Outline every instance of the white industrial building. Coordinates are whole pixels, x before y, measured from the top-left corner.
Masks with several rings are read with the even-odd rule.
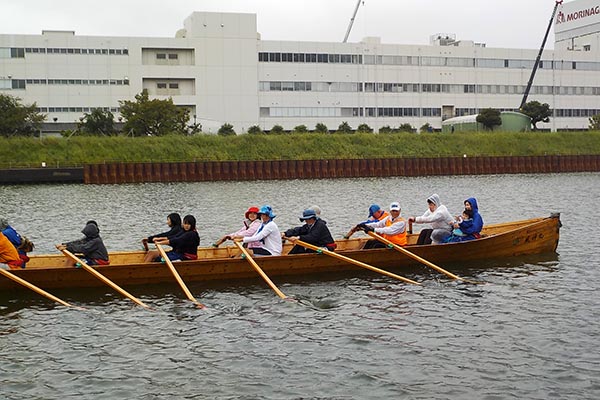
[[[191,117],[203,125],[204,130],[214,132],[224,123],[231,123],[239,134],[257,124],[267,131],[277,124],[289,129],[302,124],[311,129],[321,122],[333,130],[344,120],[354,128],[365,122],[375,129],[408,123],[417,128],[427,123],[439,129],[444,118],[478,113],[483,107],[514,111],[520,105],[538,50],[526,49],[488,48],[484,44],[457,39],[451,34],[432,35],[430,45],[386,44],[374,36],[355,43],[276,41],[261,40],[254,14],[193,12],[184,22],[183,28],[172,38],[79,36],[71,31],[43,31],[41,35],[0,35],[0,93],[18,96],[26,105],[35,102],[50,122],[75,122],[86,112],[99,107],[111,110],[118,116],[119,100],[131,100],[145,88],[153,98],[172,98],[175,104],[189,108]],[[600,113],[600,0],[579,0],[560,5],[554,24],[555,39],[554,50],[545,50],[528,99],[548,103],[555,113],[550,123],[537,126],[546,129],[586,129],[590,116]],[[540,44],[544,32],[530,32],[540,37]]]

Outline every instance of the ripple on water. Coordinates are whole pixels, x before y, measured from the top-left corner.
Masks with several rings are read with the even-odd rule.
[[[477,196],[487,222],[530,217],[561,211],[563,224],[558,256],[493,261],[460,269],[460,275],[488,283],[481,285],[464,284],[424,270],[410,277],[424,283],[419,288],[368,272],[351,276],[341,274],[328,280],[276,278],[275,283],[298,303],[281,301],[261,280],[218,285],[190,284],[190,290],[209,309],[197,310],[174,284],[139,288],[140,299],[157,309],[149,312],[105,289],[55,292],[60,298],[88,308],[87,312],[59,307],[34,294],[0,295],[0,398],[14,399],[217,398],[315,398],[508,399],[600,399],[600,356],[596,350],[600,319],[600,257],[592,243],[600,234],[597,206],[580,207],[572,201],[576,192],[581,204],[595,204],[600,194],[598,174],[460,177],[394,178],[358,180],[81,186],[77,185],[0,187],[4,215],[22,231],[28,231],[24,215],[37,226],[32,235],[40,252],[54,252],[53,243],[79,234],[80,226],[92,214],[99,222],[110,249],[137,249],[140,237],[163,228],[164,218],[172,210],[202,216],[202,239],[205,244],[222,234],[223,221],[236,221],[249,204],[271,203],[277,211],[280,228],[297,224],[297,214],[308,205],[320,204],[330,227],[338,237],[348,229],[348,221],[360,221],[371,201],[389,202],[400,199],[405,215],[424,212],[423,200],[433,191],[440,193],[453,212],[472,193]],[[219,215],[208,210],[215,204],[228,204]],[[356,187],[373,198],[364,201],[356,197]],[[54,207],[57,202],[66,205],[68,216]]]

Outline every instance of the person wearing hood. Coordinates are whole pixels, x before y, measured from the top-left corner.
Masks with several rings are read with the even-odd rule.
[[[427,198],[428,209],[422,216],[418,217],[413,216],[409,218],[409,222],[413,222],[419,224],[430,224],[432,229],[423,229],[420,234],[418,239],[417,244],[430,244],[428,243],[439,244],[444,243],[452,233],[452,228],[451,224],[454,220],[453,216],[449,212],[445,205],[442,204],[438,194],[434,194]]]
[[[270,205],[264,205],[259,209],[258,216],[262,222],[257,231],[254,235],[245,237],[240,235],[233,236],[232,239],[237,242],[242,242],[245,244],[258,243],[260,247],[255,247],[251,248],[254,255],[265,256],[274,255],[278,256],[281,255],[282,249],[282,243],[280,230],[273,220],[276,216],[273,211]]]
[[[289,229],[283,233],[283,238],[290,240],[293,243],[298,240],[320,247],[324,247],[331,251],[335,251],[336,244],[325,221],[318,217],[316,212],[313,208],[304,210],[302,215],[298,219],[305,224],[304,225]],[[314,253],[314,250],[305,248],[300,245],[295,245],[288,254]]]
[[[109,257],[108,252],[99,233],[99,229],[97,223],[93,221],[88,221],[82,231],[84,235],[82,239],[56,245],[57,250],[67,250],[72,253],[82,255],[85,262],[89,265],[109,265]],[[67,266],[75,265],[76,262],[67,257]]]
[[[147,253],[144,258],[144,262],[149,262],[160,256],[159,250],[149,250],[148,243],[154,243],[154,240],[158,238],[171,238],[176,236],[183,231],[181,220],[181,216],[177,213],[172,213],[167,216],[167,220],[166,220],[168,227],[169,225],[170,230],[165,232],[149,236],[150,237],[142,239],[142,243]]]
[[[459,222],[455,221],[453,225],[454,228],[458,228],[464,234],[463,236],[453,235],[449,241],[456,242],[477,239],[481,237],[480,233],[483,227],[483,220],[478,211],[478,205],[477,201],[473,196],[464,201],[465,210],[472,212],[472,218],[470,219]]]

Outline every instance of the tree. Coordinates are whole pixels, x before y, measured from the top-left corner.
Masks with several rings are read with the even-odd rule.
[[[173,133],[183,134],[187,134],[187,124],[189,117],[189,109],[175,106],[171,98],[164,100],[155,99],[150,100],[147,90],[145,88],[141,93],[135,96],[135,101],[119,101],[121,114],[126,121],[123,130],[136,136],[153,135],[158,136],[162,136]]]
[[[549,122],[549,118],[552,114],[549,105],[546,103],[541,104],[540,102],[536,101],[532,101],[527,103],[522,107],[520,111],[531,118],[531,122],[533,126],[533,131],[537,130],[536,124],[539,122]]]
[[[80,122],[78,124],[78,128],[82,133],[92,135],[112,135],[114,132],[114,116],[110,111],[96,108],[89,113],[84,113],[84,116],[80,118]]]
[[[589,118],[590,126],[589,124],[589,129],[597,131],[600,130],[600,114],[597,114]]]
[[[295,127],[294,126],[293,132],[296,133],[307,133],[308,131],[307,126],[305,125],[299,125]]]
[[[337,132],[341,133],[345,133],[348,134],[353,133],[351,126],[345,121],[343,121],[338,127],[338,128]]]
[[[248,134],[264,134],[263,130],[257,125],[253,125],[248,128]]]
[[[493,130],[495,126],[499,126],[503,123],[500,117],[500,111],[495,109],[489,108],[485,108],[480,111],[476,118],[477,122],[482,124],[488,130]]]
[[[225,123],[220,127],[218,131],[218,135],[223,136],[235,136],[236,134],[233,128],[233,125],[229,124],[230,123]]]
[[[0,94],[0,135],[6,137],[14,135],[31,136],[40,130],[41,123],[46,119],[46,115],[38,113],[36,102],[28,106],[21,104],[20,99],[9,95]]]
[[[272,134],[279,135],[284,133],[284,130],[282,126],[277,124],[271,128],[271,129],[269,133]]]
[[[357,129],[357,132],[364,133],[372,133],[373,131],[373,130],[368,124],[364,123],[363,123],[359,125]]]
[[[318,133],[327,133],[329,132],[328,128],[325,124],[321,123],[317,123],[315,126],[315,132]]]

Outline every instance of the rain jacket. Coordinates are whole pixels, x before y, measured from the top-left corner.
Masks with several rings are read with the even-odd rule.
[[[86,236],[82,239],[69,242],[65,244],[67,246],[67,250],[73,253],[78,253],[83,254],[85,258],[96,260],[100,260],[108,262],[109,258],[107,250],[99,234],[99,230],[96,224],[92,223],[88,223],[81,232]]]

